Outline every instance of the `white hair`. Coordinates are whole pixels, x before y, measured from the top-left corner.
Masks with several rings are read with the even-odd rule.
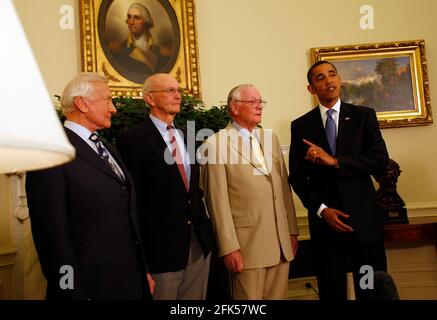
[[[129,10],[132,8],[136,8],[140,10],[141,12],[141,16],[144,20],[145,26],[149,29],[153,27],[154,25],[154,23],[149,11],[143,4],[136,2],[135,2],[131,4],[128,9]]]
[[[103,82],[107,83],[108,81],[105,77],[101,76],[96,73],[84,72],[77,75],[68,83],[63,92],[61,100],[61,111],[65,116],[74,111],[74,98],[78,96],[86,97],[90,97],[93,89],[93,82]]]
[[[228,95],[227,102],[228,110],[230,107],[231,103],[235,101],[236,100],[240,100],[241,98],[241,92],[243,89],[255,87],[253,84],[242,84],[237,86],[232,89],[231,90]]]

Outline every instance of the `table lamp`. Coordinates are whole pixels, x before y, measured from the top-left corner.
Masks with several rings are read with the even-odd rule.
[[[0,53],[0,173],[14,173],[52,167],[72,160],[75,156],[75,149],[68,141],[50,98],[22,26],[15,10],[12,0],[0,0],[0,31],[2,42]]]

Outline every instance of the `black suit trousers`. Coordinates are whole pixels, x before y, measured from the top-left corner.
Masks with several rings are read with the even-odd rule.
[[[353,233],[342,233],[335,231],[326,225],[325,233],[330,236],[317,239],[312,241],[313,256],[320,297],[321,300],[347,300],[347,272],[352,272],[355,291],[356,300],[365,300],[372,299],[373,291],[370,289],[360,289],[360,279],[367,275],[366,268],[360,271],[363,266],[370,266],[374,272],[379,271],[386,271],[387,267],[384,244],[382,240],[366,243],[359,241]]]

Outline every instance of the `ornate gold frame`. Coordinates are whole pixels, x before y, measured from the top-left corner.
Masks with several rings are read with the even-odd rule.
[[[99,34],[97,28],[98,15],[102,0],[80,0],[81,50],[82,48],[82,70],[89,72],[97,72],[104,75],[109,79],[109,83],[113,96],[125,96],[140,97],[142,84],[133,82],[124,77],[115,69],[106,56],[100,44]],[[186,89],[190,93],[200,98],[201,94],[198,61],[198,55],[197,38],[195,22],[195,7],[194,0],[168,0],[176,15],[179,28],[180,37],[178,54],[175,62],[169,73],[173,75],[179,83],[181,87]]]
[[[412,40],[410,41],[405,41],[339,46],[312,48],[311,55],[313,63],[320,60],[327,60],[333,63],[354,60],[363,60],[379,58],[389,58],[408,57],[410,66],[412,95],[414,102],[414,109],[404,110],[400,109],[396,110],[377,112],[377,115],[381,128],[399,127],[425,125],[433,123],[432,117],[426,57],[425,56],[425,40]]]

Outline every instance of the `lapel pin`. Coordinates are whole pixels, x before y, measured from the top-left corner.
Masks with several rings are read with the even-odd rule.
[[[350,117],[346,117],[345,119],[346,121],[350,120]]]

